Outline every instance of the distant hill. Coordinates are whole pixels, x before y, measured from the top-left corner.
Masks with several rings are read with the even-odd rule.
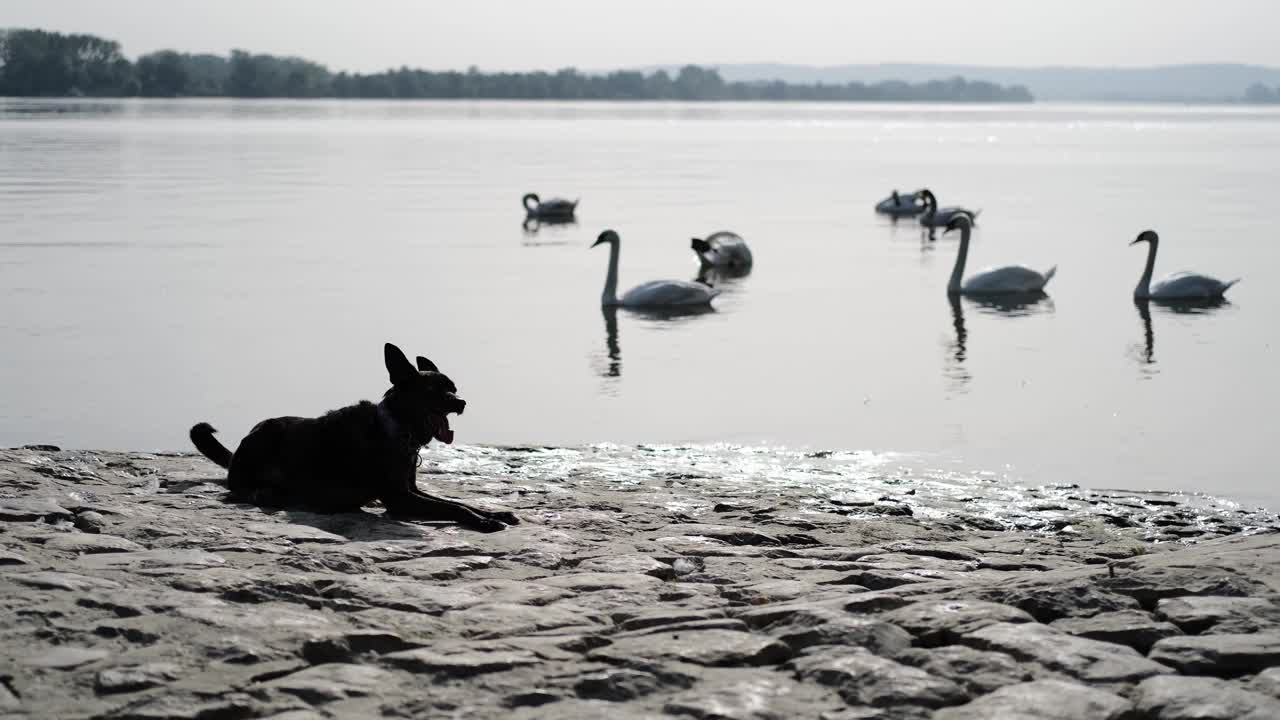
[[[1196,102],[1240,101],[1248,87],[1256,83],[1271,87],[1280,86],[1280,68],[1238,64],[1194,64],[1135,68],[1113,67],[1002,67],[971,65],[899,64],[817,66],[761,63],[714,65],[726,81],[780,80],[789,83],[872,83],[893,80],[916,83],[958,76],[974,81],[1025,86],[1040,100],[1171,101]],[[672,68],[654,66],[655,70]]]

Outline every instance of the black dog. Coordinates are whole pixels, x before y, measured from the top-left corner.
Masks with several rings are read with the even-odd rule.
[[[299,506],[325,513],[352,512],[376,499],[382,502],[391,516],[409,519],[456,522],[489,533],[519,522],[512,513],[487,511],[421,492],[415,483],[420,449],[434,439],[451,444],[454,437],[446,415],[463,413],[466,403],[456,395],[456,385],[430,361],[419,355],[416,370],[399,348],[387,342],[383,350],[392,385],[378,405],[365,401],[314,418],[288,417],[271,418],[258,423],[242,441],[234,454],[212,436],[216,431],[207,423],[199,423],[190,429],[191,440],[201,453],[227,470],[231,500],[271,507]]]

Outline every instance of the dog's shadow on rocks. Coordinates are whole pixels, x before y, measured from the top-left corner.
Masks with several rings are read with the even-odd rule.
[[[423,521],[405,521],[388,517],[385,513],[368,508],[355,512],[327,514],[292,508],[268,508],[238,503],[234,505],[246,513],[246,517],[252,517],[255,513],[274,522],[281,522],[281,532],[296,541],[348,541],[371,542],[397,540],[419,540],[444,528],[455,527],[456,523]],[[311,528],[318,532],[313,534],[301,528]]]

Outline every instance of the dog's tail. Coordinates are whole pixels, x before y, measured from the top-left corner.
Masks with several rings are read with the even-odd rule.
[[[230,468],[233,453],[220,443],[213,435],[217,432],[209,423],[201,422],[192,427],[189,434],[191,440],[199,452],[215,463],[224,468]]]

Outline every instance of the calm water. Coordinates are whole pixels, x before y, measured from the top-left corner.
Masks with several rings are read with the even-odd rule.
[[[1045,105],[1018,107],[287,102],[0,102],[0,446],[39,442],[85,447],[180,449],[192,421],[210,420],[231,444],[262,416],[319,412],[385,390],[380,344],[388,340],[430,357],[454,378],[471,405],[454,427],[467,443],[723,443],[892,453],[913,463],[1034,483],[1199,490],[1278,507],[1274,452],[1280,396],[1274,349],[1280,339],[1280,251],[1270,197],[1280,185],[1280,112],[1256,109]],[[1013,262],[1060,267],[1044,302],[1020,309],[949,303],[944,290],[955,253],[954,239],[923,244],[912,222],[893,225],[870,210],[891,189],[927,185],[946,203],[982,207],[969,268]],[[606,226],[622,233],[621,285],[696,275],[688,238],[730,228],[749,240],[757,261],[751,276],[725,283],[715,313],[676,319],[602,314],[599,303],[608,250],[587,248]],[[1146,251],[1126,245],[1146,226],[1163,234],[1158,273],[1188,268],[1242,281],[1225,307],[1182,315],[1154,306],[1146,320],[1130,300]],[[521,194],[582,197],[577,226],[524,233]]]

